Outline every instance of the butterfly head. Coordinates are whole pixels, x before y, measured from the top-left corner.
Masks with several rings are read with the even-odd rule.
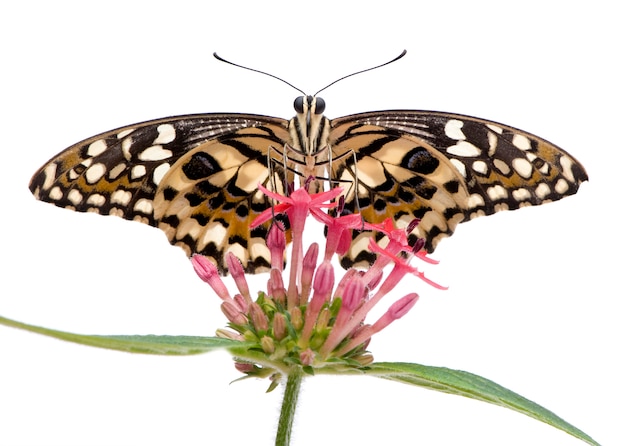
[[[322,115],[325,109],[325,102],[321,97],[307,95],[309,96],[300,96],[295,99],[294,104],[296,115],[290,122],[290,129],[294,137],[294,141],[300,146],[296,148],[300,150],[307,155],[314,155],[326,146],[329,132],[329,120]]]

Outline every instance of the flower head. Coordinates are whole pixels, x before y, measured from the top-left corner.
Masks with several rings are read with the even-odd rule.
[[[220,331],[225,336],[255,342],[257,347],[252,347],[248,367],[244,356],[238,353],[238,369],[251,376],[272,376],[274,372],[285,373],[290,367],[297,366],[309,369],[355,366],[359,367],[372,361],[372,356],[365,350],[372,336],[406,314],[419,299],[415,292],[396,300],[383,315],[372,324],[366,323],[368,313],[407,275],[415,275],[431,285],[442,288],[425,277],[410,261],[414,257],[431,262],[420,250],[423,245],[418,242],[414,247],[408,245],[407,233],[414,228],[397,229],[389,218],[378,225],[364,222],[360,214],[333,216],[323,210],[335,207],[342,190],[338,188],[318,193],[309,193],[305,187],[294,190],[289,196],[283,196],[259,186],[266,195],[278,203],[261,214],[253,221],[252,226],[260,225],[280,213],[285,213],[289,220],[293,242],[288,279],[283,278],[283,260],[285,256],[285,227],[274,221],[268,235],[267,244],[271,254],[271,269],[266,292],[260,292],[256,301],[252,301],[243,271],[234,256],[226,258],[239,292],[233,299],[210,263],[194,255],[192,262],[200,277],[207,282],[224,301],[222,308],[230,322],[231,331]],[[336,272],[331,262],[334,253],[345,254],[349,248],[354,230],[368,230],[382,233],[387,244],[380,246],[371,239],[369,249],[378,256],[367,272],[349,268],[336,284]],[[309,215],[327,226],[326,242],[322,259],[318,260],[318,244],[313,242],[304,253],[303,236],[306,222]],[[388,274],[383,271],[390,264],[392,269]]]

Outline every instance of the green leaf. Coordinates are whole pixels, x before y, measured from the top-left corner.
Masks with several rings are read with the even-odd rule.
[[[107,349],[136,353],[162,355],[190,355],[203,353],[217,349],[227,349],[233,351],[237,351],[249,345],[248,343],[215,337],[181,336],[135,335],[86,335],[70,333],[27,324],[5,318],[0,316],[0,324],[21,329],[59,339],[80,344]]]
[[[596,441],[552,412],[533,402],[483,377],[459,370],[408,363],[373,363],[366,369],[364,373],[386,379],[414,385],[442,392],[459,395],[483,401],[511,409],[560,429],[592,445],[601,446]]]

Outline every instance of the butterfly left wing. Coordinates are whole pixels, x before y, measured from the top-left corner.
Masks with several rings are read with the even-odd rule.
[[[335,157],[345,160],[336,165],[332,177],[350,184],[356,178],[358,187],[356,196],[352,187],[346,194],[346,212],[362,211],[367,221],[378,222],[390,216],[402,227],[415,218],[421,219],[411,238],[424,237],[427,251],[432,252],[441,239],[452,234],[458,223],[499,211],[554,201],[576,192],[580,184],[588,179],[584,169],[571,155],[547,141],[526,132],[494,122],[462,115],[425,111],[384,111],[352,115],[331,121],[330,143]],[[367,234],[355,234],[355,242],[343,262],[346,266],[372,260],[365,248]]]
[[[29,188],[37,198],[71,210],[117,216],[159,227],[164,230],[173,244],[181,245],[189,253],[200,252],[213,258],[222,272],[226,271],[221,255],[232,246],[237,250],[248,250],[248,246],[239,242],[250,236],[249,229],[243,230],[236,216],[242,214],[244,206],[253,210],[270,203],[263,203],[250,185],[253,179],[244,177],[253,171],[255,180],[264,183],[268,180],[267,156],[270,145],[280,149],[290,141],[286,120],[256,115],[232,114],[206,114],[173,117],[139,123],[100,134],[73,145],[50,160],[32,177]],[[219,243],[212,245],[210,231],[199,232],[197,225],[206,226],[210,222],[215,228],[215,222],[222,222]],[[186,215],[178,214],[173,209],[187,199],[195,210]],[[248,269],[254,270],[264,264],[263,253],[257,253]],[[207,185],[216,186],[220,191],[206,189]],[[264,236],[262,227],[255,235]],[[225,200],[220,206],[216,203],[221,199]],[[234,157],[223,157],[226,152]]]

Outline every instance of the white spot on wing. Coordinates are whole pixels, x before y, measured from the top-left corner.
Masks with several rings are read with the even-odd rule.
[[[96,163],[88,168],[85,173],[85,176],[88,183],[94,184],[101,179],[106,172],[106,166],[101,163]]]
[[[170,165],[167,163],[163,163],[154,169],[153,174],[153,181],[155,185],[159,185],[162,179],[166,172],[170,169]]]
[[[106,198],[103,195],[99,194],[92,194],[87,198],[86,203],[89,204],[100,207],[101,206],[106,202]]]
[[[175,139],[176,135],[175,129],[173,125],[169,124],[162,124],[157,127],[158,134],[159,133],[158,137],[154,140],[153,145],[161,144],[166,144],[171,142]]]
[[[82,202],[83,198],[82,194],[77,190],[73,189],[69,191],[67,198],[70,202],[76,206],[80,204]]]
[[[131,178],[134,180],[142,177],[145,176],[146,172],[146,167],[143,165],[137,165],[132,168],[131,173]]]
[[[57,164],[55,163],[50,163],[44,170],[44,182],[41,189],[45,190],[49,189],[52,185],[56,177]]]
[[[549,186],[545,183],[541,183],[536,187],[535,192],[535,194],[541,199],[543,199],[550,194],[551,190]]]
[[[494,158],[493,163],[497,170],[501,172],[503,175],[507,175],[507,177],[510,173],[510,169],[507,163],[499,159],[495,159]]]
[[[120,176],[125,169],[127,164],[121,163],[112,168],[109,172],[109,179],[115,179]]]
[[[531,143],[529,138],[523,135],[519,134],[515,134],[512,139],[512,142],[514,146],[521,150],[526,151],[531,149]]]
[[[132,146],[132,138],[133,137],[129,136],[123,139],[121,144],[122,152],[126,160],[129,161],[131,160],[131,156],[130,149]]]
[[[100,139],[90,144],[87,150],[87,155],[91,156],[92,157],[96,156],[104,152],[107,148],[106,142],[102,139]]]
[[[48,197],[49,195],[49,198],[56,201],[61,199],[63,196],[63,192],[57,185],[50,190]]]
[[[134,211],[141,212],[148,215],[152,214],[153,210],[153,208],[152,201],[144,198],[137,200],[133,208]]]
[[[476,157],[481,155],[481,150],[474,145],[466,141],[461,141],[453,146],[448,147],[446,151],[451,154],[456,156],[467,157]]]
[[[124,206],[128,204],[131,200],[132,196],[131,192],[119,189],[121,190],[119,190],[114,191],[111,195],[111,203],[113,203],[120,204]]]
[[[562,167],[562,172],[566,179],[573,183],[575,182],[574,174],[573,173],[572,169],[573,163],[572,159],[567,156],[564,155],[560,157],[559,161]]]
[[[464,134],[461,129],[463,126],[463,121],[455,119],[452,119],[446,122],[444,131],[446,136],[452,139],[459,140],[464,140],[467,138]]]
[[[512,166],[519,175],[527,179],[531,177],[533,170],[531,163],[527,159],[523,158],[515,158],[512,162]]]
[[[117,138],[120,139],[122,139],[129,135],[130,133],[134,132],[135,129],[131,129],[133,128],[124,130],[117,134]]]
[[[527,201],[531,198],[531,194],[527,189],[523,188],[520,188],[513,191],[512,190],[512,195],[515,200],[519,202]]]
[[[471,194],[468,200],[468,206],[470,209],[479,207],[483,207],[485,204],[483,197],[479,194]]]
[[[483,161],[479,160],[472,163],[472,169],[477,172],[483,175],[486,175],[488,171],[488,167],[487,164]]]
[[[141,152],[138,156],[139,159],[143,161],[155,161],[162,160],[168,158],[172,156],[172,151],[165,149],[160,145],[154,145],[147,148]]]
[[[570,188],[569,184],[565,179],[561,178],[562,179],[559,179],[555,185],[555,189],[557,193],[562,194],[566,193],[569,189]]]
[[[494,185],[494,186],[487,188],[487,194],[492,201],[496,201],[498,200],[507,198],[508,195],[506,189],[500,185]]]

